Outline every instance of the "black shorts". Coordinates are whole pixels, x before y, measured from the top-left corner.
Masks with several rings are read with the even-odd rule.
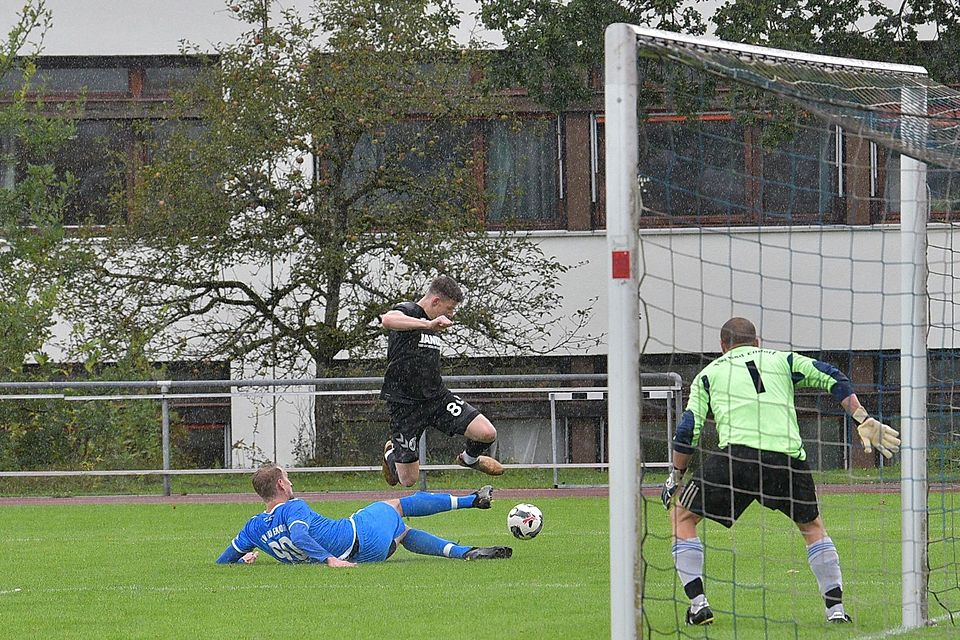
[[[431,426],[448,435],[463,435],[471,422],[480,414],[479,410],[447,390],[445,394],[413,404],[387,402],[390,419],[391,438],[394,446],[395,460],[399,463],[408,463],[416,461],[419,457],[419,438],[426,428]]]
[[[754,500],[773,510],[781,511],[799,525],[809,523],[819,515],[816,490],[808,463],[782,453],[763,451],[740,445],[731,445],[725,449],[704,453],[704,462],[680,493],[679,503],[694,513],[715,521],[729,528]]]

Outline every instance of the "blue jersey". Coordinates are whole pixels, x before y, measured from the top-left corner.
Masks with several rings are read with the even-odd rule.
[[[324,562],[330,557],[346,558],[353,547],[356,532],[352,519],[329,519],[315,512],[302,499],[292,498],[268,511],[253,516],[218,559],[218,563],[236,563],[244,554],[257,548],[269,554],[280,562],[288,563],[311,562]]]

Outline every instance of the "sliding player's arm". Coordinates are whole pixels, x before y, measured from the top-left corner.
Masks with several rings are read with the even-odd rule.
[[[870,454],[875,447],[887,460],[900,449],[899,432],[871,417],[859,401],[848,378],[833,365],[793,353],[789,357],[796,387],[804,386],[828,390],[854,420],[857,425],[857,432],[866,452]]]
[[[355,567],[356,563],[341,560],[329,552],[310,535],[308,524],[303,520],[294,520],[288,524],[288,530],[292,543],[307,557],[309,562],[322,563],[332,567]]]
[[[252,563],[256,556],[252,560],[248,560],[250,554],[256,547],[247,540],[242,529],[237,536],[216,560],[216,564],[247,563]]]

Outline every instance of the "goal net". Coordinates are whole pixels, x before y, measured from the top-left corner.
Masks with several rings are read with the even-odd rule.
[[[890,460],[863,451],[852,422],[829,393],[797,391],[796,404],[807,464],[813,469],[824,526],[838,549],[843,578],[843,602],[858,635],[928,624],[960,625],[960,424],[954,421],[954,392],[960,361],[958,252],[960,248],[960,93],[930,79],[921,67],[826,57],[724,42],[623,25],[607,29],[605,75],[606,105],[598,136],[603,138],[606,222],[610,254],[609,411],[612,635],[618,638],[682,635],[689,601],[673,564],[671,523],[657,489],[665,477],[643,469],[643,460],[668,446],[646,424],[641,411],[640,370],[678,371],[687,384],[720,352],[719,329],[735,315],[754,321],[764,347],[799,353],[833,364],[849,377],[868,412],[901,432],[902,450]],[[784,514],[753,504],[730,530],[706,520],[697,529],[704,551],[703,583],[716,621],[710,632],[725,637],[805,637],[826,623],[824,602],[798,530]],[[708,421],[699,450],[717,449],[717,434]]]

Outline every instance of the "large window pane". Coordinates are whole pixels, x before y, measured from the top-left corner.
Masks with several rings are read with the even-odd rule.
[[[69,141],[53,161],[59,173],[71,172],[78,180],[77,192],[68,204],[64,223],[70,225],[86,222],[105,224],[110,221],[110,198],[112,194],[120,193],[124,187],[124,177],[122,167],[122,156],[128,152],[129,130],[122,121],[79,121],[76,137]]]
[[[487,217],[488,222],[503,222],[513,219],[537,224],[558,219],[558,193],[559,181],[556,125],[553,120],[539,119],[515,122],[505,121],[494,121],[486,124],[486,160],[485,183],[488,196]]]
[[[111,68],[84,68],[67,68],[39,69],[31,81],[32,89],[53,94],[88,92],[93,93],[126,93],[129,89],[129,75],[127,67]],[[23,83],[22,71],[12,70],[4,75],[0,81],[0,92],[12,91],[21,87]]]
[[[960,172],[946,170],[932,165],[927,165],[927,190],[931,217],[955,221],[960,213]],[[901,208],[900,177],[900,157],[898,153],[886,149],[885,153],[879,154],[883,161],[884,185],[884,197],[887,213],[899,213]]]
[[[704,216],[720,223],[733,223],[744,219],[747,213],[745,198],[745,146],[742,126],[731,120],[688,120],[682,121],[649,121],[641,125],[639,168],[644,217],[661,216],[669,218],[694,218],[701,223]]]
[[[167,95],[176,92],[186,91],[194,87],[202,72],[202,68],[196,67],[148,67],[144,69],[144,79],[143,94],[152,96]]]
[[[452,178],[453,169],[463,167],[470,152],[469,126],[437,121],[414,121],[389,125],[382,136],[375,141],[367,134],[356,143],[350,165],[344,175],[345,183],[352,188],[362,188],[377,171],[387,176],[385,182],[389,187],[371,192],[364,200],[369,203],[372,198],[383,203],[399,202],[417,190],[428,189],[438,181]]]
[[[836,158],[836,140],[834,128],[829,126],[804,126],[798,125],[789,130],[762,130],[760,140],[763,150],[763,168],[761,185],[762,221],[767,223],[840,222],[844,213],[838,209],[838,176]]]

